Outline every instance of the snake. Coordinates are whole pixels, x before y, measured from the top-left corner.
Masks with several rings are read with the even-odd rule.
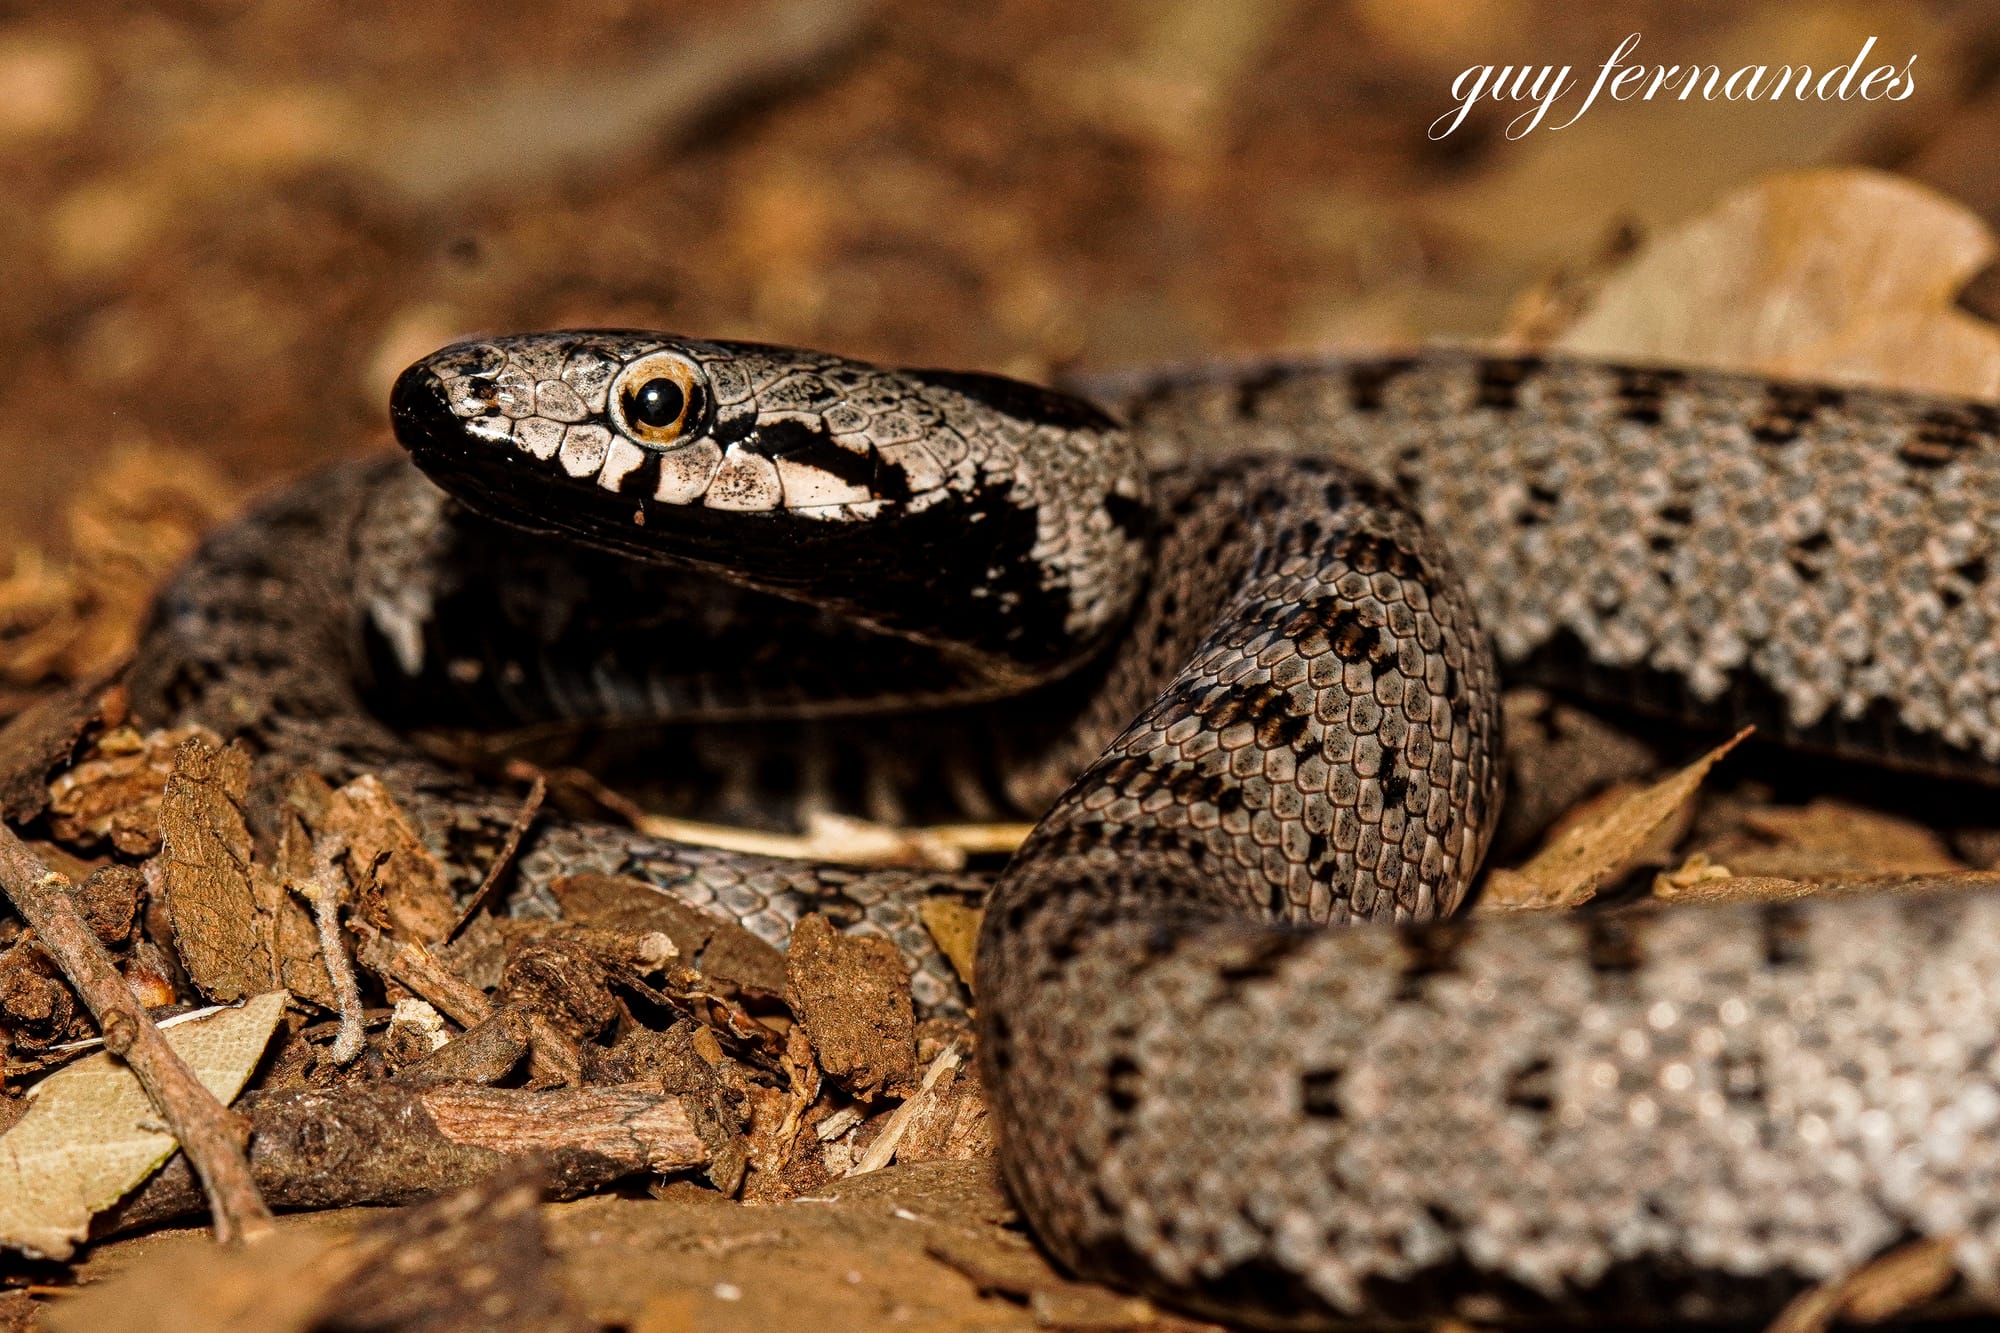
[[[901,947],[926,1012],[974,1012],[1005,1182],[1035,1240],[1066,1269],[1191,1312],[1259,1328],[1425,1325],[1441,1316],[1506,1323],[1744,1321],[1913,1241],[1946,1247],[1959,1300],[2000,1302],[2000,898],[1966,891],[1643,910],[1460,917],[1502,802],[1501,681],[1537,681],[1702,728],[1754,723],[1780,744],[1896,769],[1993,782],[2000,765],[2000,416],[1984,402],[1673,367],[1452,350],[1141,374],[1070,393],[974,372],[887,368],[824,353],[627,330],[567,330],[454,343],[400,376],[389,409],[401,450],[311,475],[212,537],[162,596],[130,682],[140,716],[240,736],[269,770],[380,775],[440,852],[473,867],[513,821],[518,797],[411,744],[413,725],[634,732],[639,769],[695,807],[1031,810],[1039,822],[997,877],[849,867],[684,846],[576,813],[543,818],[518,861],[513,910],[555,912],[549,885],[564,873],[632,876],[776,942],[808,911]],[[934,895],[983,901],[974,1003],[921,924]]]

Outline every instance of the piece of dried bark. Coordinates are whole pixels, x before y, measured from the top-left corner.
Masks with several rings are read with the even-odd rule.
[[[685,1171],[705,1166],[708,1152],[680,1099],[643,1086],[597,1087],[538,1091],[449,1085],[419,1088],[396,1083],[358,1082],[334,1090],[302,1089],[246,1096],[238,1107],[252,1119],[250,1169],[265,1197],[274,1207],[319,1209],[365,1203],[407,1203],[482,1180],[510,1160],[539,1155],[549,1160],[552,1196],[571,1199],[627,1176]],[[189,1215],[202,1208],[200,1193],[178,1157],[105,1215],[104,1230],[123,1230]]]
[[[568,921],[663,933],[675,942],[682,960],[713,980],[770,995],[783,995],[786,985],[786,956],[738,924],[702,912],[642,881],[612,876],[582,875],[559,878],[551,886]]]
[[[142,733],[131,727],[115,727],[94,739],[79,760],[50,783],[48,791],[49,827],[56,839],[73,846],[88,848],[105,841],[131,857],[157,854],[161,845],[161,805],[179,748],[190,738],[199,738],[213,748],[221,745],[220,738],[206,728],[190,727]]]
[[[1475,911],[1489,913],[1570,908],[1590,900],[1599,886],[1626,868],[1661,827],[1683,810],[1713,765],[1750,734],[1747,729],[1679,771],[1652,785],[1594,804],[1589,818],[1579,818],[1559,829],[1542,852],[1517,870],[1496,870],[1489,875]]]
[[[824,916],[814,912],[796,924],[787,955],[787,1001],[807,1033],[822,1070],[849,1094],[864,1102],[880,1095],[908,1095],[915,1070],[914,1024],[908,974],[898,950],[886,940],[841,934]]]
[[[162,837],[160,889],[172,921],[176,949],[192,981],[211,999],[229,1003],[278,984],[267,939],[268,921],[258,910],[252,877],[251,845],[243,810],[249,776],[249,755],[237,744],[220,750],[193,736],[178,745],[160,809]]]
[[[531,1037],[528,1014],[515,1009],[501,1009],[396,1073],[396,1080],[404,1086],[419,1087],[450,1083],[493,1084],[510,1074],[529,1050]]]
[[[123,686],[104,687],[86,682],[52,692],[34,702],[0,728],[0,817],[18,826],[40,815],[49,805],[48,774],[70,757],[86,734],[93,730],[123,725],[128,704]]]
[[[410,821],[378,779],[366,774],[334,792],[315,834],[339,837],[346,845],[349,878],[358,886],[360,910],[365,919],[403,940],[428,944],[444,941],[458,922],[448,874],[424,846]]]
[[[6,1044],[23,1053],[44,1050],[56,1044],[78,1040],[91,1034],[90,1028],[71,989],[62,976],[59,967],[30,938],[0,953],[0,1029],[5,1030]]]
[[[130,943],[137,923],[141,899],[146,887],[145,875],[133,866],[109,865],[92,870],[74,892],[78,908],[101,944],[115,948]]]
[[[620,1011],[601,958],[571,935],[553,933],[539,939],[526,940],[512,951],[493,999],[499,1004],[518,1006],[547,1019],[557,1030],[576,1042],[594,1040],[618,1019]]]

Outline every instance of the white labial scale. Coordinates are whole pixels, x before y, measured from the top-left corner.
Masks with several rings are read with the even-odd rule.
[[[572,477],[583,477],[595,474],[605,461],[611,438],[609,431],[597,425],[574,425],[566,430],[560,452],[560,460],[565,471]]]
[[[600,487],[615,492],[619,490],[627,476],[644,461],[647,453],[629,440],[621,436],[613,436],[603,464],[598,474],[597,481]]]
[[[774,460],[778,478],[783,488],[783,503],[789,508],[863,502],[873,497],[867,487],[843,480],[827,471],[784,458]]]
[[[497,444],[510,443],[514,437],[515,423],[506,417],[477,417],[466,421],[464,428],[467,434],[474,438]]]
[[[883,461],[902,470],[909,488],[913,493],[934,490],[944,484],[944,471],[929,449],[920,443],[911,445],[885,447],[879,451]]]
[[[660,457],[660,477],[654,497],[661,502],[672,504],[688,504],[699,500],[707,489],[722,461],[721,449],[711,441],[704,440],[694,444],[663,452]]]
[[[564,428],[560,423],[540,416],[525,419],[517,425],[514,436],[517,447],[539,460],[546,461],[554,457],[563,440]]]
[[[783,489],[776,469],[771,460],[755,454],[734,450],[727,455],[716,472],[704,498],[704,504],[709,508],[732,511],[761,512],[777,509],[783,501]]]

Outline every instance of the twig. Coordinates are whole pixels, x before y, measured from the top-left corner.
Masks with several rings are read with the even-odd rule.
[[[365,1204],[402,1204],[484,1179],[507,1162],[532,1155],[545,1156],[551,1166],[551,1198],[572,1199],[627,1176],[658,1175],[702,1168],[712,1157],[683,1099],[648,1085],[616,1085],[544,1091],[452,1085],[418,1088],[360,1081],[343,1087],[252,1094],[246,1102],[255,1124],[251,1166],[269,1197],[282,1207],[319,1209]],[[199,1204],[186,1172],[172,1162],[101,1216],[99,1226],[108,1234],[183,1216]]]
[[[340,882],[333,862],[340,840],[321,836],[313,845],[311,877],[303,893],[317,928],[323,961],[340,1010],[340,1028],[329,1053],[335,1065],[345,1066],[359,1056],[364,1046],[363,1004],[355,971],[339,926]]]
[[[547,793],[546,779],[537,772],[532,784],[479,888],[467,901],[455,923],[445,937],[446,944],[456,939],[477,912],[485,906],[498,884],[515,860],[522,839],[542,806]]]
[[[123,1059],[139,1080],[202,1182],[217,1239],[226,1243],[252,1238],[270,1229],[273,1219],[252,1177],[244,1155],[250,1123],[217,1100],[167,1043],[76,909],[67,879],[45,866],[8,827],[0,823],[0,887],[36,934],[38,944],[58,965],[97,1020],[106,1048]]]

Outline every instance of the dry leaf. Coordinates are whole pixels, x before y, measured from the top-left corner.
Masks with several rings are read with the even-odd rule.
[[[1740,874],[1805,878],[1860,874],[1948,874],[1966,869],[1936,832],[1912,820],[1822,797],[1802,807],[1767,807],[1748,810],[1741,819],[1742,831],[1722,837],[1703,850]]]
[[[1588,356],[1704,363],[1803,379],[1847,379],[1934,392],[1988,398],[2000,393],[2000,329],[1955,307],[1955,295],[2000,252],[2000,245],[1979,216],[1928,188],[1873,170],[1841,169],[1783,173],[1727,198],[1713,209],[1643,244],[1634,256],[1607,277],[1569,325],[1547,344],[1548,350]],[[1524,334],[1525,306],[1509,331]]]
[[[1655,833],[1691,798],[1713,765],[1751,733],[1747,728],[1678,772],[1598,808],[1594,818],[1569,824],[1536,857],[1517,870],[1497,870],[1490,875],[1475,911],[1488,913],[1573,907],[1589,900],[1599,886],[1622,871]]]
[[[163,867],[160,890],[173,925],[176,948],[192,980],[211,999],[229,1003],[272,986],[273,971],[264,918],[257,909],[249,835],[243,811],[249,776],[248,754],[238,745],[218,750],[199,738],[189,738],[177,748],[160,809],[162,848],[157,864]]]
[[[174,1136],[158,1126],[158,1114],[134,1073],[106,1053],[85,1058],[54,1073],[34,1089],[26,1115],[0,1138],[0,1245],[51,1258],[64,1259],[86,1234],[90,1216],[116,1201],[164,1162],[177,1146]],[[187,1062],[200,1082],[225,1103],[232,1101],[250,1076],[283,1012],[287,995],[276,991],[256,996],[243,1005],[165,1029],[165,1040]]]
[[[447,938],[457,921],[457,910],[445,870],[424,846],[413,825],[378,779],[368,774],[334,791],[316,833],[340,837],[347,847],[348,875],[360,890],[362,913],[368,920],[404,941],[435,943]]]
[[[984,911],[946,897],[927,897],[919,905],[919,916],[927,930],[969,991],[973,991],[977,939]]]

